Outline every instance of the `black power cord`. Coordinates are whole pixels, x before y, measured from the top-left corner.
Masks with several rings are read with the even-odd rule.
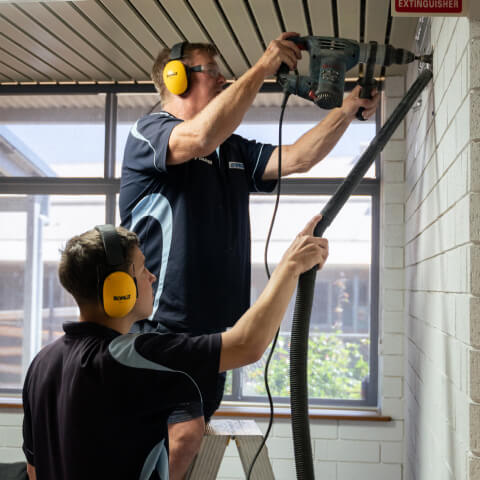
[[[281,176],[282,154],[282,130],[283,118],[287,102],[290,95],[291,94],[285,91],[281,107],[279,123],[278,161],[277,191],[275,204],[266,241],[264,253],[264,260],[266,273],[269,281],[271,275],[268,265],[268,250],[279,203],[281,191]],[[270,407],[269,423],[263,439],[253,459],[247,474],[247,480],[251,479],[252,470],[259,455],[266,442],[272,427],[273,423],[274,412],[273,401],[268,383],[268,369],[277,343],[280,327],[276,332],[266,363],[264,373],[265,385]]]

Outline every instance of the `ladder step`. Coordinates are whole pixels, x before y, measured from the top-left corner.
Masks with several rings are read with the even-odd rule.
[[[235,440],[243,468],[246,476],[253,459],[263,439],[263,434],[254,420],[221,420],[213,419],[207,426],[200,450],[192,463],[186,477],[187,480],[215,480],[225,453],[226,448],[231,438]],[[251,480],[274,480],[273,472],[268,455],[267,449],[264,445],[252,472]]]

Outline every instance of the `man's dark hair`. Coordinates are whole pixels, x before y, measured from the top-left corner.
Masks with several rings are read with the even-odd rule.
[[[170,55],[171,49],[167,48],[164,48],[157,57],[152,68],[151,78],[159,94],[163,104],[169,93],[163,81],[163,69],[170,59]],[[185,43],[183,50],[183,56],[181,60],[186,64],[191,66],[190,62],[192,54],[195,51],[203,52],[212,57],[216,56],[218,53],[216,49],[213,45],[206,43]]]
[[[108,266],[103,241],[99,232],[94,229],[71,238],[62,251],[58,271],[60,283],[74,297],[78,304],[94,303],[98,302],[101,277],[108,271]],[[116,227],[122,248],[125,253],[125,264],[115,268],[127,272],[131,264],[134,247],[140,245],[136,234],[122,227]]]

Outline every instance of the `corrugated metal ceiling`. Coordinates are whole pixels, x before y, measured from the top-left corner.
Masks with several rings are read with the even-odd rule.
[[[271,39],[275,38],[283,31],[295,31],[302,35],[315,35],[338,36],[367,42],[372,40],[410,49],[413,43],[417,18],[390,18],[389,11],[390,0],[81,0],[77,1],[9,1],[0,3],[0,83],[101,82],[150,82],[149,73],[155,57],[162,48],[183,40],[209,42],[215,44],[219,51],[219,63],[226,78],[230,80],[237,78],[259,58]],[[308,55],[304,55],[299,70],[301,74],[308,71]],[[392,67],[385,73],[389,75],[401,73],[404,67]],[[349,78],[358,75],[358,69],[348,72]]]

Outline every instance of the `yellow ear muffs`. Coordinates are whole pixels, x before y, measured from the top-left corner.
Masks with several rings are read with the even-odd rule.
[[[171,93],[177,95],[181,95],[187,91],[188,87],[188,71],[186,66],[179,60],[170,60],[165,66],[163,72],[163,80],[166,87]]]
[[[104,247],[106,259],[106,266],[98,265],[98,293],[100,302],[106,314],[110,317],[116,318],[126,316],[134,308],[138,294],[136,279],[124,271],[126,260],[120,237],[113,225],[108,224],[104,225],[97,225],[95,228],[100,234]]]
[[[103,283],[103,290],[102,292],[103,304],[105,312],[109,317],[117,318],[126,316],[133,308],[136,302],[137,296],[137,287],[134,278],[127,273],[122,271],[116,271],[109,274],[105,279]]]

